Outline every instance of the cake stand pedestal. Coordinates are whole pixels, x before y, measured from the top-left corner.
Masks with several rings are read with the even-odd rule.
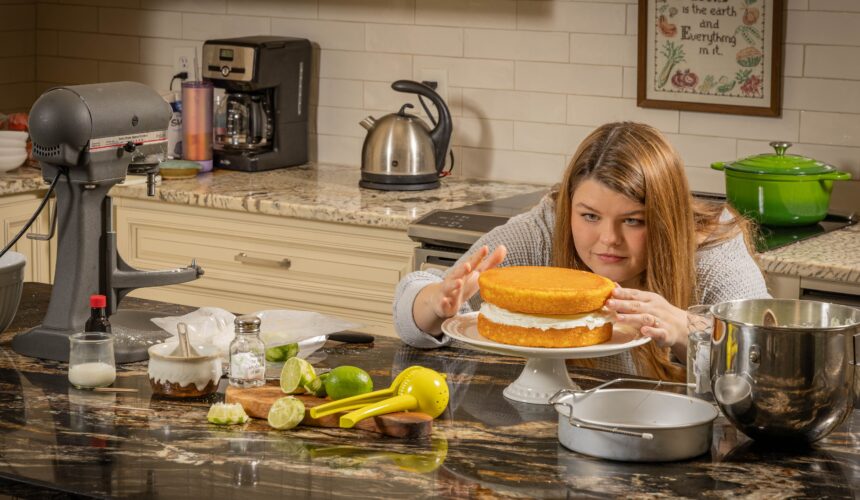
[[[531,347],[503,344],[488,339],[480,335],[477,330],[477,311],[447,319],[442,326],[443,332],[472,349],[504,355],[527,358],[526,364],[518,378],[503,390],[503,395],[511,400],[533,404],[548,405],[551,397],[561,389],[580,389],[571,379],[564,360],[570,359],[586,359],[614,355],[644,344],[651,340],[647,337],[640,337],[637,332],[616,327],[610,340],[604,343],[592,346],[573,348],[549,348]]]

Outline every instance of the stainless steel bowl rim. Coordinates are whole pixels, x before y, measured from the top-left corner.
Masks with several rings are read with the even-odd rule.
[[[811,331],[830,332],[841,331],[855,327],[860,325],[860,321],[845,325],[825,327],[821,326],[803,326],[783,325],[765,326],[762,324],[751,323],[729,318],[724,315],[718,314],[716,309],[721,306],[743,303],[756,302],[775,302],[816,303],[827,304],[832,307],[843,308],[858,309],[853,307],[839,304],[832,304],[819,301],[792,299],[737,299],[737,300],[722,302],[711,306],[709,310],[713,316],[723,321],[737,325],[777,331],[783,330],[788,331]]]
[[[680,429],[696,427],[714,421],[719,415],[719,411],[711,404],[696,398],[674,393],[659,391],[653,391],[641,389],[629,389],[619,388],[617,389],[603,389],[594,393],[595,394],[626,392],[631,392],[642,393],[651,392],[658,397],[663,397],[676,398],[690,401],[691,404],[706,407],[713,413],[712,417],[697,420],[681,424],[662,425],[656,424],[628,424],[589,419],[580,418],[574,415],[573,420],[588,424],[611,427],[626,430],[647,431]],[[562,416],[566,418],[571,417],[562,409],[558,407],[567,408],[563,403],[574,396],[574,394],[566,395],[567,399],[563,399],[554,405],[555,410]]]

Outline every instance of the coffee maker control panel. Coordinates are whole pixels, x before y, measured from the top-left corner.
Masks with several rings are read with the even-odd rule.
[[[240,81],[252,81],[254,73],[255,55],[255,48],[249,47],[226,45],[212,45],[206,44],[203,48],[203,76],[207,78]]]

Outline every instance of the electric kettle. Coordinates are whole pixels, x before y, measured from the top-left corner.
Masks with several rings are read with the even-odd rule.
[[[368,116],[359,123],[368,131],[363,145],[360,187],[382,190],[397,190],[412,191],[439,188],[439,178],[444,175],[444,169],[452,132],[452,124],[449,110],[440,96],[428,86],[414,81],[398,80],[391,85],[394,90],[426,97],[432,101],[437,110],[438,121],[432,130],[421,118],[406,112],[413,107],[410,103],[404,104],[397,113],[391,113],[378,119]]]

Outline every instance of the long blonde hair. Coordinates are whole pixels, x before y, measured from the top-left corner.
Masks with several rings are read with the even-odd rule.
[[[555,194],[555,228],[552,252],[553,266],[589,270],[576,253],[571,227],[572,197],[579,184],[588,179],[594,180],[619,193],[644,205],[647,231],[647,247],[646,266],[642,280],[643,288],[659,294],[676,307],[684,309],[699,299],[696,292],[697,277],[695,260],[697,248],[729,239],[741,231],[748,235],[748,228],[742,217],[737,216],[730,222],[721,224],[719,220],[726,205],[693,201],[681,158],[659,131],[647,125],[629,122],[615,122],[599,127],[583,140],[573,157]],[[633,359],[640,374],[665,380],[683,380],[686,372],[669,361],[669,350],[651,342],[633,350]]]

